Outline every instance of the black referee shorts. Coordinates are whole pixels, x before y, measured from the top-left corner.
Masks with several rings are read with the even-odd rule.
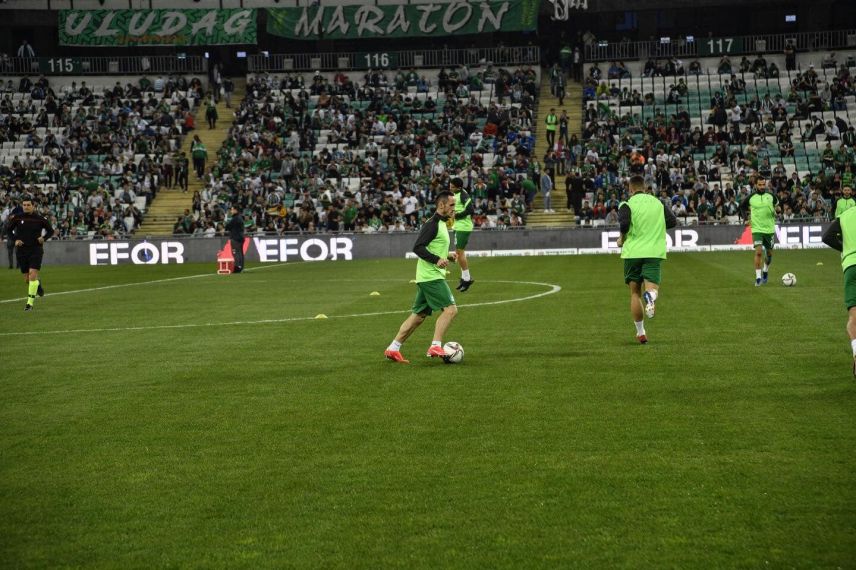
[[[41,268],[43,256],[43,248],[23,248],[19,247],[17,250],[17,259],[18,265],[22,274],[28,273],[30,269],[40,270]]]

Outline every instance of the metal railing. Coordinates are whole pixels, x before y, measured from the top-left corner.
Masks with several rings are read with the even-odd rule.
[[[184,73],[207,73],[207,60],[201,56],[179,56],[175,55],[163,56],[146,55],[148,56],[86,57],[67,56],[26,58],[12,57],[0,58],[0,75],[126,75]]]
[[[684,38],[672,38],[667,44],[660,41],[628,42],[611,42],[601,41],[585,46],[585,58],[586,62],[603,61],[638,60],[650,58],[677,57],[718,57],[724,55],[738,55],[762,52],[782,52],[788,41],[792,41],[797,51],[826,50],[848,48],[856,49],[856,30],[847,30],[795,33],[771,35],[757,35],[714,38],[696,37],[691,42]],[[720,38],[734,41],[725,44],[725,50],[719,43]],[[706,45],[713,40],[713,45]]]
[[[370,52],[338,52],[309,54],[305,53],[293,54],[258,54],[248,57],[248,71],[253,72],[312,71],[348,70],[385,67],[394,68],[434,68],[465,65],[476,65],[489,62],[496,65],[537,65],[540,60],[540,49],[535,46],[516,47],[393,51],[374,50]]]

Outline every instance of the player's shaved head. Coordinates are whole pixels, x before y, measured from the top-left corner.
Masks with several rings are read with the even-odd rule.
[[[442,191],[436,196],[435,201],[435,205],[438,205],[442,203],[446,203],[453,195],[447,191]]]
[[[645,187],[645,182],[643,176],[635,175],[630,177],[629,182],[629,188],[631,193],[644,192],[646,188]]]

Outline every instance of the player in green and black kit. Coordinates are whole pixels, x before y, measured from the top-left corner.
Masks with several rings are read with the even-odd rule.
[[[472,219],[472,215],[474,211],[473,201],[470,195],[463,188],[463,181],[459,178],[452,178],[451,185],[455,200],[454,230],[455,236],[455,246],[458,262],[462,271],[460,281],[456,289],[461,292],[466,292],[474,282],[469,271],[466,250],[467,245],[474,226]]]
[[[443,336],[457,313],[457,309],[453,295],[445,279],[446,268],[449,262],[455,262],[457,255],[449,250],[450,240],[446,221],[451,218],[455,210],[455,197],[449,192],[440,192],[435,199],[436,210],[434,215],[422,226],[413,249],[414,253],[418,256],[416,277],[417,293],[411,313],[401,326],[396,336],[384,354],[389,359],[397,362],[408,363],[400,351],[401,346],[432,312],[436,310],[442,311],[436,322],[433,340],[426,356],[443,358],[445,354],[442,344]]]
[[[648,343],[643,320],[643,301],[646,315],[649,319],[653,318],[661,280],[661,263],[666,257],[666,229],[675,227],[677,220],[671,209],[654,196],[645,192],[645,182],[641,176],[635,175],[630,178],[629,185],[630,198],[619,206],[619,224],[621,233],[617,245],[622,248],[621,257],[624,261],[624,269],[625,283],[629,285],[631,296],[631,312],[636,329],[637,340],[643,344]]]
[[[852,188],[848,186],[844,186],[843,191],[843,196],[836,201],[834,218],[839,218],[843,213],[851,208],[856,207],[856,200],[854,200],[852,193]]]
[[[741,203],[739,208],[743,215],[747,225],[751,225],[752,238],[755,249],[754,263],[755,273],[755,286],[760,286],[767,283],[769,266],[772,261],[775,233],[776,211],[777,200],[773,194],[767,191],[769,183],[762,179],[757,179],[755,186],[755,192]]]
[[[44,296],[44,290],[40,282],[39,277],[43,256],[43,243],[53,235],[53,228],[48,220],[35,212],[35,207],[32,198],[26,196],[22,202],[23,214],[11,216],[8,222],[8,238],[13,241],[17,251],[17,259],[18,265],[28,285],[28,296],[25,308],[26,312],[32,310],[36,296]]]
[[[834,220],[822,237],[824,243],[841,252],[842,266],[844,273],[844,289],[845,305],[848,311],[847,331],[850,338],[853,357],[853,373],[856,378],[856,208],[850,208]]]

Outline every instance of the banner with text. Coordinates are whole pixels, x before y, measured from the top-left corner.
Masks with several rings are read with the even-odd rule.
[[[97,47],[174,45],[179,46],[245,44],[257,44],[256,9],[229,9],[217,10],[197,9],[157,10],[60,10],[59,15],[59,33],[60,45]]]
[[[343,39],[366,38],[436,36],[516,31],[531,31],[537,28],[539,0],[485,0],[476,2],[458,1],[439,3],[430,2],[411,5],[310,6],[298,8],[275,8],[267,10],[267,32],[273,35],[294,39]]]
[[[216,272],[218,255],[227,243],[226,238],[169,238],[164,239],[96,240],[49,240],[45,245],[45,262],[47,266],[59,264],[116,265],[122,264],[147,265],[206,262]],[[255,236],[246,240],[246,262],[277,263],[356,260],[360,259],[401,258],[411,255],[416,233],[401,233],[388,234],[323,234]],[[617,228],[578,228],[574,229],[504,231],[475,231],[470,238],[468,255],[497,257],[512,256],[552,256],[557,255],[618,254],[617,240],[620,234]],[[666,239],[669,252],[747,251],[753,248],[751,230],[741,225],[720,225],[716,226],[683,226],[668,230]],[[838,255],[823,244],[821,238],[829,222],[776,226],[776,249],[828,249],[829,260],[836,260]],[[614,261],[620,274],[620,259]]]

